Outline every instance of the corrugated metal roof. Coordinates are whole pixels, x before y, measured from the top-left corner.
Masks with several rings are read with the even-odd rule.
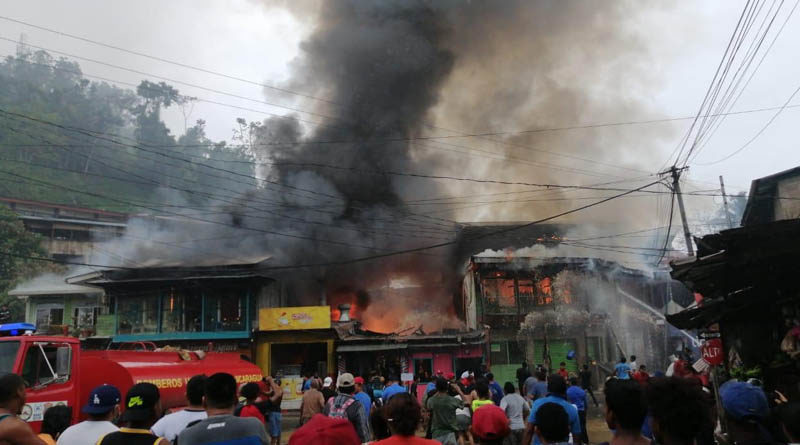
[[[103,289],[97,287],[64,283],[37,283],[34,281],[23,283],[7,293],[12,296],[29,296],[52,295],[65,295],[80,294],[99,295],[104,293]]]

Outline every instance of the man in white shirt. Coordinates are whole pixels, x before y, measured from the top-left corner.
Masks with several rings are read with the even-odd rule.
[[[179,434],[191,423],[206,419],[208,414],[203,406],[203,398],[205,389],[206,375],[196,375],[189,380],[186,387],[186,393],[188,404],[186,409],[167,415],[162,418],[151,427],[151,432],[156,435],[166,439],[173,443]]]
[[[102,437],[111,432],[118,431],[118,427],[113,424],[112,420],[119,416],[120,411],[119,404],[121,400],[121,393],[115,386],[106,384],[95,388],[90,392],[88,403],[82,408],[82,412],[88,414],[88,420],[79,423],[69,427],[58,437],[57,445],[94,445]]]

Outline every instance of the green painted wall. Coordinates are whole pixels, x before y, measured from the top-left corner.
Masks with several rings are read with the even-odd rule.
[[[573,339],[549,339],[550,355],[553,368],[558,370],[559,362],[566,362],[566,369],[570,372],[578,372],[578,363],[574,360],[567,360],[567,353],[571,350],[576,350],[576,341]],[[533,365],[543,363],[543,357],[544,340],[535,340],[534,345],[534,356]]]
[[[507,365],[492,365],[491,370],[494,375],[496,381],[502,386],[507,382],[512,382],[517,387],[516,376],[516,370],[521,367],[521,364],[509,364]]]

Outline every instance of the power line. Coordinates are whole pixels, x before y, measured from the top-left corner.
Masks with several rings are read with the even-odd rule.
[[[544,218],[520,225],[488,232],[461,241],[455,240],[421,247],[406,249],[388,253],[372,255],[333,262],[312,263],[296,265],[265,267],[264,270],[283,270],[314,267],[321,267],[345,265],[385,258],[393,256],[408,254],[444,247],[455,244],[458,242],[471,241],[514,231],[518,230],[555,219],[593,207],[632,193],[645,189],[660,182],[656,181],[649,184],[615,195],[611,197],[569,210]]]
[[[759,138],[783,111],[786,107],[784,106],[775,113],[751,138],[740,147],[725,157],[706,163],[695,163],[698,165],[707,166],[714,165],[727,160],[738,154],[750,146],[755,140]],[[785,103],[787,106],[800,91],[800,86],[798,86],[789,97]]]
[[[677,155],[674,165],[677,165],[686,146],[688,139],[695,127],[704,109],[719,75],[726,58],[730,51],[741,24],[752,1],[748,0],[740,16],[733,34],[731,36],[724,53],[719,63],[716,71],[707,89],[706,94],[683,141],[676,149],[680,148]],[[672,155],[668,158],[671,159]]]
[[[75,35],[52,29],[4,16],[0,16],[0,19],[60,35],[107,48],[116,50],[162,62],[175,65],[194,70],[238,81],[247,83],[281,92],[299,96],[335,105],[335,103],[328,100],[282,88],[276,87],[274,85],[258,82],[202,68],[158,57],[93,40]]]
[[[470,151],[501,155],[493,151],[482,150],[474,147],[455,144],[447,144],[437,139],[484,137],[483,136],[505,134],[501,132],[492,133],[465,134],[441,136],[425,136],[372,139],[363,141],[356,141],[348,140],[342,141],[304,142],[293,142],[279,143],[274,145],[303,145],[323,143],[350,144],[369,142],[408,142],[431,141],[447,146],[462,148]],[[28,45],[32,47],[128,71],[206,90],[221,94],[282,108],[287,108],[279,105],[198,85],[123,67],[116,65],[39,46]],[[524,148],[557,156],[625,170],[644,172],[641,170],[635,169],[582,157],[535,148],[531,146],[516,144],[505,141],[490,139],[491,141],[511,146]],[[293,116],[287,116],[238,106],[195,97],[185,96],[187,100],[195,100],[250,111],[263,113],[277,118],[295,120],[311,124],[337,128],[337,126],[320,122],[306,120]],[[504,156],[501,160],[509,159],[520,160],[539,166],[545,166],[572,172],[596,176],[596,173],[572,167],[566,167],[561,165]],[[27,61],[27,63],[47,66],[52,69],[70,72],[87,77],[95,78],[140,89],[142,86],[129,83],[69,70],[62,68],[36,62]],[[328,119],[335,119],[334,117],[293,108],[288,108],[290,111],[294,111],[313,114]],[[14,40],[0,36],[0,40],[15,42]],[[522,132],[553,131],[547,129]],[[423,148],[432,149],[436,147],[423,146]],[[585,128],[598,127],[594,125]]]
[[[528,130],[435,136],[422,136],[410,138],[393,138],[370,141],[393,142],[436,141],[440,139],[482,137],[507,134],[520,134],[616,126],[676,121],[677,120],[691,119],[691,117],[679,117],[639,121],[593,124],[559,127]],[[217,90],[123,67],[92,59],[66,53],[38,46],[29,45],[33,47],[85,60],[166,80],[244,99],[301,112],[308,112],[304,110],[291,108]],[[291,145],[322,144],[339,144],[358,143],[359,141],[312,141],[253,144],[257,146],[268,145],[280,146]],[[632,169],[614,164],[603,163],[592,159],[544,150],[533,149],[557,156],[580,160],[613,167],[642,172],[642,170]],[[724,113],[717,113],[709,116],[723,116],[765,111],[775,109],[775,107]],[[79,72],[73,72],[88,77],[96,77],[111,82],[137,87],[136,85],[116,80],[93,76]],[[534,149],[532,147],[493,139],[488,140],[522,148]],[[453,144],[444,144],[470,150],[494,154],[496,153]],[[284,116],[271,113],[266,113],[277,117],[293,119],[298,119],[293,116]],[[586,171],[568,168],[564,170],[578,173],[586,173]],[[523,160],[537,165],[548,166],[547,163]],[[249,161],[238,161],[216,160],[220,162],[233,162],[246,163]],[[193,146],[213,146],[217,144],[205,144],[201,145],[186,145],[186,147]],[[506,157],[493,159],[506,159],[521,160],[517,158],[510,158]],[[0,39],[13,42],[12,39],[0,37]],[[210,101],[208,102],[222,105],[232,105]],[[61,69],[45,64],[40,64],[55,69]],[[320,126],[319,122],[305,121]],[[550,165],[548,167],[563,168],[557,165]],[[784,106],[784,108],[796,107],[800,105]],[[333,118],[325,115],[316,114],[323,117]],[[33,65],[39,63],[27,61]],[[190,98],[197,100],[206,100],[195,98]],[[167,147],[165,144],[159,147]],[[251,111],[262,111],[249,109]]]
[[[241,206],[253,209],[260,213],[266,213],[307,224],[328,225],[323,223],[315,221],[310,221],[288,215],[277,213],[268,209],[253,206],[241,201],[231,201],[230,198],[235,200],[241,197],[240,192],[224,188],[220,188],[234,193],[233,196],[220,196],[195,190],[183,188],[161,183],[145,177],[103,162],[97,158],[100,156],[96,154],[95,162],[108,168],[138,177],[152,183],[147,185],[153,185],[172,189],[185,192],[194,195],[201,195],[210,199],[238,206]],[[281,203],[266,201],[265,203],[282,207],[287,207],[295,210],[300,209],[304,211],[311,211],[328,214],[338,215],[338,213],[295,206],[282,205]],[[17,162],[47,168],[49,168],[81,174],[82,172],[61,168],[27,162],[11,160],[11,162]],[[391,236],[399,236],[394,233],[371,230],[360,230],[359,233],[367,232],[370,233],[382,233]],[[426,237],[421,233],[426,233],[426,228],[417,228],[414,232],[415,236]],[[184,178],[165,175],[165,176],[186,182],[200,184],[194,181],[189,181]],[[332,227],[344,230],[355,230],[355,229],[329,225]],[[111,179],[128,182],[128,180],[115,177],[107,177]],[[87,155],[71,152],[75,155],[84,157],[88,159]],[[272,220],[262,216],[255,218],[259,219]],[[259,201],[252,197],[247,201]],[[19,131],[10,127],[6,127],[12,131]],[[34,135],[26,134],[29,137],[36,138]],[[187,208],[184,206],[174,206],[172,207]],[[229,201],[221,197],[230,197]],[[229,214],[229,211],[219,213]],[[141,182],[133,181],[138,184],[142,184]],[[93,175],[102,177],[104,175]],[[403,230],[395,230],[399,232]]]
[[[429,175],[417,173],[388,171],[389,170],[373,171],[361,169],[354,167],[340,166],[318,163],[299,163],[286,162],[282,163],[263,163],[267,165],[282,165],[337,169],[369,174],[390,175],[469,182],[488,184],[507,185],[530,186],[548,189],[554,188],[569,189],[619,191],[619,188],[605,188],[574,185],[567,185],[518,181],[510,181],[495,179],[485,179],[440,175]],[[80,133],[90,137],[96,138],[124,146],[142,150],[172,159],[221,171],[259,181],[264,181],[276,185],[333,198],[340,198],[313,190],[295,187],[286,184],[265,180],[257,177],[196,162],[180,157],[146,149],[137,145],[129,144],[95,135],[88,130],[64,125],[19,113],[11,112],[0,108],[0,114],[5,114],[29,120],[46,125]]]
[[[787,15],[783,23],[775,35],[756,66],[743,86],[739,91],[734,100],[731,100],[735,92],[735,87],[717,110],[732,109],[739,100],[755,76],[794,13],[800,1],[798,0]],[[726,116],[717,117],[713,116],[712,123],[713,129],[707,137],[703,134],[704,140],[701,146],[694,155],[692,159],[696,159],[701,151],[705,148],[722,125],[725,120]],[[758,41],[758,45],[749,60],[747,65],[748,69],[754,59],[757,51],[760,47],[769,30],[769,28]],[[740,83],[744,76],[744,73],[736,83],[736,87]],[[756,40],[751,44],[751,48],[756,41]],[[777,18],[777,12],[773,19]],[[770,28],[773,22],[770,22]]]
[[[251,227],[242,226],[234,228],[241,230],[252,231],[272,235],[303,240],[328,244],[341,245],[348,247],[361,248],[369,250],[379,251],[388,249],[372,246],[360,245],[333,240],[316,238],[302,235],[291,234],[269,230],[260,229]],[[15,177],[35,183],[79,193],[125,203],[148,210],[154,211],[156,210],[145,205],[137,205],[120,199],[97,193],[80,190],[65,186],[27,177],[8,171],[0,170],[0,173]],[[227,227],[234,227],[232,225],[212,220],[198,218],[187,216],[181,213],[164,211],[161,211],[169,215],[205,223]]]

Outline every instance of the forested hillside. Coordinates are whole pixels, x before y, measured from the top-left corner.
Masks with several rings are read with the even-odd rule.
[[[183,201],[189,206],[206,207],[211,195],[232,197],[255,186],[252,152],[246,142],[247,124],[240,119],[230,125],[237,126],[241,144],[234,146],[210,140],[205,136],[203,120],[199,120],[179,138],[162,121],[162,111],[167,108],[185,106],[193,100],[168,84],[142,81],[135,91],[84,78],[78,63],[40,51],[19,53],[0,62],[0,195],[130,212],[152,212]]]

